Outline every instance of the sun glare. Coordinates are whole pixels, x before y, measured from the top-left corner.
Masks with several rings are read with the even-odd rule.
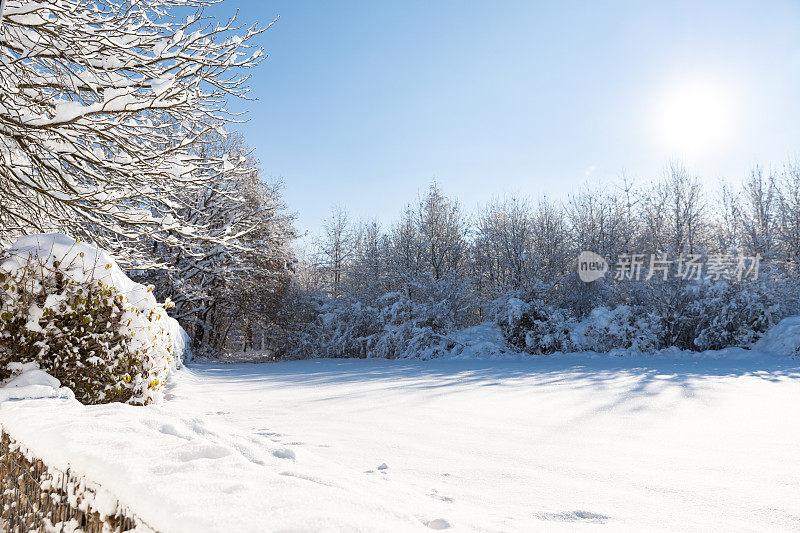
[[[670,88],[661,95],[656,107],[655,128],[658,136],[665,149],[676,155],[683,156],[697,156],[721,148],[730,136],[735,120],[735,105],[731,93],[723,86],[699,82],[685,82]]]

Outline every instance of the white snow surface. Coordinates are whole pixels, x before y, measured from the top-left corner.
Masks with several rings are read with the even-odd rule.
[[[62,265],[58,269],[78,283],[94,278],[102,280],[126,294],[129,299],[143,311],[157,304],[154,297],[148,292],[147,288],[130,280],[108,253],[84,242],[78,242],[64,234],[50,233],[48,234],[35,234],[21,237],[4,253],[9,254],[0,265],[0,269],[11,272],[23,268],[30,259],[34,258],[52,269],[55,260]]]
[[[754,345],[755,349],[762,351],[785,355],[796,356],[800,355],[800,316],[791,316],[784,319],[774,326],[760,339]]]
[[[522,359],[358,360],[314,360],[258,364],[195,364],[174,373],[165,404],[142,407],[123,405],[85,406],[67,399],[8,401],[0,404],[0,424],[18,441],[55,468],[72,467],[119,498],[152,527],[163,532],[334,531],[531,531],[608,529],[617,531],[732,530],[790,531],[800,529],[800,417],[796,416],[800,387],[800,360],[774,354],[733,349],[705,354],[672,353],[654,357],[600,357],[575,354]]]
[[[74,399],[74,393],[69,388],[61,387],[60,381],[39,368],[36,363],[9,363],[8,369],[18,373],[0,387],[0,402],[12,399],[64,398]]]

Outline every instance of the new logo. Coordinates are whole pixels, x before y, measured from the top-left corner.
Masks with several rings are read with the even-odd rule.
[[[577,264],[579,278],[584,282],[590,283],[599,279],[604,276],[609,269],[608,263],[604,257],[592,251],[582,251],[578,257]]]

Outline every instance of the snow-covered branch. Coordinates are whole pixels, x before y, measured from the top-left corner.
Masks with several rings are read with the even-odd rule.
[[[185,198],[201,194],[253,171],[246,158],[200,157],[197,140],[238,117],[224,108],[228,98],[248,98],[246,69],[257,66],[265,55],[250,43],[268,27],[242,27],[234,16],[220,23],[205,16],[203,9],[216,2],[203,0],[56,0],[49,2],[8,0],[0,33],[0,197],[0,240],[9,240],[17,234],[57,229],[77,236],[88,235],[109,249],[121,252],[140,239],[177,243],[175,235],[220,243],[234,241],[237,235],[190,222]],[[147,259],[128,257],[144,267]]]

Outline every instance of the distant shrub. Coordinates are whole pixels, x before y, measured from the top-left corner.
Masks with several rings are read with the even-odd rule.
[[[766,286],[759,284],[751,284],[747,286],[741,286],[728,283],[719,283],[706,288],[701,296],[691,308],[691,315],[696,317],[694,348],[702,350],[713,350],[728,347],[747,347],[757,341],[774,325],[782,318],[778,301]]]
[[[447,335],[455,329],[469,324],[472,310],[466,286],[455,280],[439,280],[421,279],[415,283],[412,297],[400,292],[390,292],[368,304],[346,298],[326,298],[315,295],[294,298],[290,306],[296,310],[291,316],[303,319],[280,331],[276,352],[278,358],[341,357],[366,358],[374,357],[389,358],[433,358],[447,353],[455,343]]]
[[[568,352],[574,349],[571,337],[571,332],[576,322],[567,310],[557,309],[547,305],[540,299],[534,298],[527,302],[515,297],[505,297],[495,301],[491,310],[496,323],[500,328],[508,344],[515,349],[533,354],[551,354],[555,352]]]
[[[493,305],[493,322],[499,326],[508,344],[517,350],[533,354],[548,354],[556,352],[583,351],[607,352],[618,350],[652,353],[664,348],[674,347],[684,350],[717,350],[729,347],[750,347],[794,307],[783,296],[786,290],[778,284],[759,282],[739,283],[702,281],[658,287],[649,299],[638,298],[648,303],[593,308],[583,319],[574,318],[568,310],[556,308],[535,297],[525,299],[509,296],[496,300]]]
[[[640,307],[622,305],[611,309],[600,307],[595,309],[584,319],[574,326],[571,336],[575,350],[586,350],[598,352],[608,352],[616,349],[629,350],[637,352],[651,353],[662,347],[663,331],[662,319],[657,314]]]

